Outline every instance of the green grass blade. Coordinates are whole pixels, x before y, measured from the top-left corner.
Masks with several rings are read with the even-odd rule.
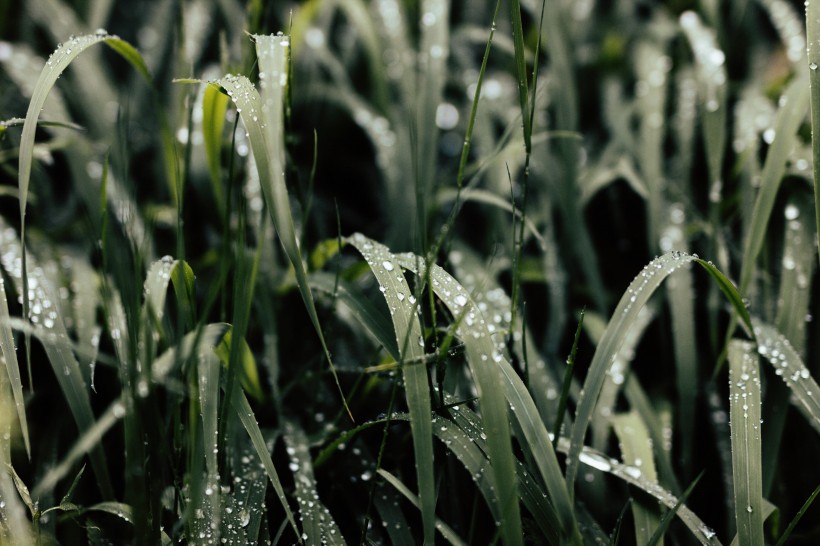
[[[711,262],[696,258],[697,263],[703,267],[717,283],[719,287],[747,329],[748,333],[755,331],[752,327],[752,321],[742,296],[742,289],[739,291],[731,281]]]
[[[520,424],[523,435],[521,443],[536,462],[561,522],[565,539],[571,542],[581,541],[562,475],[546,429],[533,400],[519,376],[493,342],[485,320],[471,297],[456,280],[440,267],[435,265],[431,269],[432,288],[454,316],[465,318],[459,321],[456,333],[465,345],[467,360],[477,385],[485,434],[489,437],[488,450],[498,490],[498,497],[504,507],[501,532],[505,542],[521,540],[520,516],[515,475],[515,462],[510,443],[510,427],[507,415],[507,403]],[[403,268],[416,272],[419,258],[411,254],[403,254],[396,257]]]
[[[221,217],[225,207],[225,200],[222,177],[221,147],[225,123],[225,116],[229,102],[228,98],[212,86],[207,85],[203,92],[202,108],[203,116],[202,122],[204,146],[215,200]]]
[[[791,521],[786,529],[780,537],[775,546],[783,546],[786,542],[786,541],[790,536],[797,524],[809,508],[820,493],[820,485],[818,485]]]
[[[751,228],[744,243],[744,249],[739,288],[744,294],[750,289],[756,267],[757,259],[762,247],[779,188],[783,177],[790,152],[797,142],[797,131],[805,116],[809,97],[809,89],[803,74],[791,82],[782,96],[774,127],[775,137],[768,151],[761,176],[761,183],[750,221]]]
[[[28,109],[21,139],[20,150],[18,183],[20,195],[20,214],[24,225],[26,208],[33,156],[35,131],[39,114],[51,89],[61,74],[78,55],[91,46],[101,42],[105,42],[132,64],[139,73],[149,81],[150,76],[144,62],[137,51],[131,45],[115,36],[110,35],[103,31],[96,34],[73,37],[59,46],[49,58],[36,84]]]
[[[759,370],[754,343],[734,340],[729,345],[728,357],[730,368],[730,403],[733,474],[735,507],[735,514],[739,540],[741,544],[753,546],[762,546],[764,542],[762,508],[762,472],[760,430],[761,402]]]
[[[612,419],[613,427],[618,438],[623,459],[625,464],[637,468],[644,477],[651,482],[657,482],[652,445],[647,428],[639,414],[633,411],[629,413],[616,415]],[[641,498],[633,498],[632,507],[636,539],[638,544],[647,543],[654,535],[660,524],[660,516],[657,505],[648,504]],[[662,538],[656,543],[663,544]]]
[[[357,233],[348,240],[365,258],[378,282],[391,314],[401,363],[418,360],[424,358],[424,344],[415,298],[393,256],[386,247]],[[434,466],[432,441],[431,404],[426,365],[406,364],[402,367],[408,407],[410,411],[412,432],[423,523],[425,543],[432,544],[434,540],[435,496]]]
[[[813,166],[813,174],[815,205],[816,234],[820,243],[820,73],[817,72],[820,65],[820,0],[807,0],[806,4],[807,52],[807,58],[809,70],[809,76],[811,115]]]
[[[339,382],[319,321],[296,236],[285,179],[284,104],[284,93],[287,80],[287,64],[289,53],[289,42],[286,36],[255,36],[260,68],[263,97],[258,93],[249,80],[243,76],[226,76],[217,81],[227,92],[236,105],[247,131],[259,175],[265,202],[284,250],[294,268],[299,289],[312,323],[318,335],[338,388],[345,409],[352,418]]]
[[[814,427],[816,431],[820,432],[820,388],[808,369],[790,342],[773,327],[755,319],[753,323],[758,345],[758,351],[773,367],[776,375],[780,377],[791,391],[810,424]]]
[[[690,44],[697,67],[697,77],[704,106],[702,113],[702,125],[710,183],[709,198],[714,213],[722,197],[722,171],[727,131],[726,126],[727,76],[725,63],[726,57],[723,51],[719,48],[714,31],[706,26],[695,11],[686,11],[679,17],[680,25]]]
[[[255,417],[252,409],[246,397],[235,383],[235,391],[231,398],[231,402],[242,424],[248,433],[254,448],[283,507],[288,521],[297,536],[300,536],[297,525],[280,480],[274,466],[264,438]]]
[[[566,475],[567,490],[573,492],[579,463],[579,458],[589,424],[607,373],[611,366],[612,360],[627,337],[632,324],[634,324],[641,309],[667,276],[684,265],[697,259],[692,256],[675,252],[663,255],[649,263],[629,286],[619,302],[596,350],[589,368],[583,389],[584,394],[579,401],[576,413],[576,418],[571,434],[571,447],[568,455]]]
[[[420,501],[405,484],[402,483],[397,477],[383,469],[378,469],[378,474],[382,477],[415,506],[419,507]],[[436,528],[447,541],[454,546],[466,546],[466,544],[450,527],[440,520],[436,519]]]
[[[702,544],[717,546],[721,544],[715,532],[687,507],[679,503],[679,499],[657,483],[647,480],[637,467],[622,464],[615,460],[596,450],[584,447],[581,454],[580,462],[597,470],[608,473],[620,479],[626,483],[636,487],[654,497],[662,504],[668,508],[673,509],[677,508],[676,515],[687,527],[695,538]],[[559,445],[559,452],[568,453],[571,449],[571,442],[565,438],[561,438]]]
[[[295,493],[300,509],[300,519],[303,524],[303,533],[300,537],[309,545],[327,544],[332,546],[345,544],[338,527],[325,505],[320,501],[309,450],[308,440],[304,432],[291,422],[286,421],[284,439],[287,446],[286,450],[290,458],[290,467],[294,475]]]
[[[680,497],[676,505],[665,513],[658,526],[653,534],[646,543],[646,546],[654,546],[660,542],[663,536],[677,512],[692,492],[703,475],[703,471],[687,488]]]
[[[16,354],[16,349],[10,324],[10,317],[4,283],[0,277],[0,348],[5,366],[5,372],[8,376],[21,431],[27,455],[31,458],[31,450],[24,398],[18,360]]]
[[[528,154],[531,149],[532,123],[530,117],[530,106],[529,91],[527,77],[526,55],[524,43],[524,32],[522,23],[521,8],[519,0],[511,0],[510,5],[514,47],[515,71],[522,121],[525,148]]]
[[[398,504],[398,496],[393,490],[383,487],[374,497],[374,504],[382,521],[385,525],[391,544],[398,546],[415,546],[416,542],[412,535],[410,528]]]
[[[435,193],[436,182],[439,130],[436,124],[437,110],[442,101],[442,95],[447,78],[447,60],[449,56],[449,22],[450,0],[421,0],[421,11],[419,47],[419,69],[417,85],[415,92],[416,109],[415,128],[417,133],[416,182],[417,229],[420,237],[418,241],[422,245],[416,248],[420,254],[427,251],[427,229],[431,198]]]

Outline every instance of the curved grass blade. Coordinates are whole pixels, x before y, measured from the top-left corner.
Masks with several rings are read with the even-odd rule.
[[[283,36],[255,36],[260,69],[263,98],[246,77],[228,75],[216,81],[233,100],[247,130],[266,205],[283,248],[294,268],[298,287],[312,323],[316,331],[335,380],[344,406],[348,414],[352,418],[323,334],[296,236],[285,179],[285,154],[283,110],[289,51],[289,39]]]
[[[292,422],[286,421],[284,439],[287,446],[286,450],[290,458],[290,469],[293,470],[297,501],[300,507],[300,519],[303,525],[303,533],[300,537],[309,545],[317,544],[328,545],[344,545],[345,543],[340,531],[329,511],[319,499],[307,438],[303,431],[295,426]]]
[[[383,469],[378,469],[378,474],[380,475],[401,494],[411,502],[414,506],[419,507],[420,501],[397,477]],[[450,527],[440,520],[436,519],[435,523],[435,527],[448,542],[454,546],[466,546],[466,544]]]
[[[430,393],[426,366],[406,363],[424,359],[424,344],[416,300],[393,256],[386,247],[359,234],[355,234],[348,241],[363,255],[377,280],[389,309],[395,332],[396,342],[399,349],[399,363],[405,363],[402,368],[408,407],[411,415],[411,424],[419,490],[425,543],[432,544],[434,540],[435,492]]]
[[[461,201],[470,201],[490,205],[511,213],[519,220],[524,220],[527,230],[537,241],[542,250],[546,250],[546,242],[533,221],[529,218],[525,218],[521,210],[513,206],[508,199],[504,199],[489,191],[481,189],[470,188],[461,190],[455,189],[445,189],[438,193],[438,202],[443,203],[456,200]],[[458,202],[455,206],[459,206]]]
[[[775,546],[782,546],[784,545],[798,523],[805,513],[810,507],[820,492],[820,485],[818,485],[797,513],[779,539]]]
[[[641,309],[667,276],[687,263],[695,261],[695,257],[677,252],[673,252],[664,255],[648,264],[629,286],[620,301],[612,317],[594,354],[583,388],[584,395],[580,399],[576,412],[576,419],[571,432],[571,445],[567,460],[566,481],[568,491],[573,492],[579,463],[579,458],[589,424],[607,373],[621,346],[627,338],[631,326],[636,320]]]
[[[249,435],[254,448],[286,513],[287,520],[297,536],[300,536],[296,522],[288,502],[263,436],[248,400],[237,384],[233,384],[235,391],[231,398],[231,402],[239,418]]]
[[[676,505],[666,512],[661,519],[659,525],[653,534],[646,543],[646,546],[654,546],[660,542],[664,534],[670,525],[672,520],[686,500],[692,492],[703,475],[703,471],[687,488],[680,497]]]
[[[647,428],[639,414],[634,412],[613,416],[612,424],[618,438],[623,459],[625,464],[639,469],[641,474],[648,480],[652,482],[657,482],[652,445]],[[645,544],[653,537],[660,525],[660,516],[657,505],[646,504],[641,498],[633,498],[632,507],[636,540],[638,544]],[[656,543],[663,544],[662,537]]]
[[[31,458],[31,449],[25,407],[25,402],[22,389],[22,382],[19,369],[19,365],[16,354],[16,349],[10,324],[10,317],[4,283],[0,275],[0,348],[5,366],[5,372],[8,376],[20,427],[28,457]]]
[[[773,327],[755,319],[753,323],[758,345],[756,350],[773,366],[776,375],[780,376],[799,403],[810,424],[820,433],[820,388],[790,342]]]
[[[21,138],[18,181],[20,196],[20,211],[22,224],[21,237],[24,232],[25,216],[33,154],[35,131],[39,114],[51,89],[60,75],[77,56],[88,48],[103,41],[122,56],[149,82],[151,78],[147,68],[137,50],[127,42],[104,31],[95,34],[73,37],[59,46],[49,58],[36,84],[28,109]]]
[[[635,486],[655,498],[666,507],[673,509],[677,506],[676,514],[700,543],[717,546],[721,544],[715,532],[700,519],[697,515],[684,505],[679,505],[679,499],[655,482],[650,481],[643,477],[641,471],[636,467],[622,464],[600,452],[584,446],[579,461],[583,464],[612,475],[631,485]],[[562,437],[559,443],[559,452],[569,453],[572,447],[569,439]]]
[[[736,525],[740,544],[755,546],[762,546],[764,542],[762,508],[762,472],[760,430],[761,402],[759,370],[754,343],[737,340],[732,340],[728,349],[730,392],[730,403],[733,475]]]
[[[511,451],[507,402],[520,425],[523,436],[521,443],[535,462],[546,485],[562,526],[565,540],[580,543],[580,536],[558,462],[549,437],[534,401],[517,373],[495,346],[485,320],[470,296],[457,281],[439,266],[433,265],[430,272],[432,288],[454,316],[464,318],[459,321],[456,333],[465,343],[467,360],[476,382],[480,401],[484,432],[489,437],[488,452],[498,490],[498,496],[504,508],[501,533],[506,543],[521,541],[520,518],[515,471],[515,459]],[[396,257],[402,267],[417,273],[421,259],[412,254],[401,254]]]
[[[797,131],[806,114],[809,88],[806,84],[805,77],[802,75],[791,82],[782,96],[775,122],[775,138],[768,150],[761,176],[761,184],[750,221],[751,228],[745,240],[739,288],[742,293],[747,293],[752,282],[758,256],[762,247],[778,191],[783,177],[790,152],[797,142]]]

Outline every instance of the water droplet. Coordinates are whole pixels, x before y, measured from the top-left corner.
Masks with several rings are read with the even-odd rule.
[[[392,262],[386,260],[382,262],[382,265],[386,271],[392,271],[394,270],[394,266]]]

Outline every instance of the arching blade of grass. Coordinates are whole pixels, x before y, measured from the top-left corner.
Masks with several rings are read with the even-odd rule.
[[[126,59],[150,83],[150,75],[146,66],[138,52],[128,43],[103,31],[96,34],[73,37],[59,46],[49,58],[35,86],[25,120],[20,146],[20,163],[18,179],[20,195],[20,215],[24,225],[29,183],[32,163],[35,131],[39,114],[51,89],[61,74],[78,55],[91,46],[101,42],[105,43]],[[23,226],[21,233],[25,231]]]
[[[288,420],[285,425],[284,439],[287,446],[286,450],[290,458],[290,466],[293,471],[297,501],[300,507],[300,518],[303,524],[303,533],[301,537],[307,544],[338,545],[346,544],[337,525],[333,519],[329,511],[319,499],[307,438],[302,430]]]
[[[442,203],[458,199],[461,201],[468,201],[490,205],[514,214],[518,220],[524,220],[528,233],[538,241],[539,245],[542,249],[546,249],[546,243],[543,237],[534,223],[530,218],[524,218],[522,212],[511,204],[508,199],[505,199],[489,191],[480,189],[464,189],[460,191],[456,189],[445,189],[438,193],[438,201]]]
[[[386,247],[357,233],[348,240],[365,258],[378,282],[389,308],[399,351],[399,362],[404,364],[402,368],[408,407],[410,411],[412,432],[425,542],[431,545],[434,540],[435,492],[430,393],[426,366],[407,362],[421,360],[424,356],[424,341],[418,315],[418,307],[414,296],[393,256]]]
[[[233,100],[246,128],[259,176],[265,202],[284,250],[294,268],[298,287],[312,323],[316,331],[335,380],[344,406],[352,419],[321,328],[297,240],[285,179],[284,104],[288,70],[289,46],[288,38],[283,36],[255,36],[260,69],[263,98],[256,90],[249,80],[243,76],[228,75],[216,81]]]
[[[820,63],[820,0],[806,0],[807,57],[808,65],[810,71],[809,75],[812,137],[813,167],[813,173],[815,204],[816,235],[820,243],[820,74],[818,70]]]
[[[798,402],[810,424],[814,427],[816,431],[820,432],[820,388],[799,356],[789,341],[773,327],[755,319],[753,323],[758,344],[757,351],[773,366],[776,375],[780,376]]]
[[[721,544],[715,532],[685,505],[679,505],[679,499],[655,482],[650,481],[643,477],[639,469],[633,466],[623,464],[596,450],[584,447],[581,454],[580,463],[610,474],[656,498],[659,502],[668,508],[677,508],[676,514],[700,543],[717,546]],[[569,453],[572,447],[569,439],[562,437],[559,443],[559,452]]]
[[[419,499],[397,477],[383,469],[378,469],[378,473],[392,486],[415,506],[419,507]],[[436,518],[435,527],[448,542],[454,546],[466,546],[466,544],[449,526],[437,519]]]
[[[744,243],[744,249],[739,288],[742,293],[746,293],[750,288],[756,267],[757,259],[763,244],[778,191],[783,177],[790,152],[797,142],[797,131],[806,114],[809,91],[805,76],[801,75],[792,81],[782,96],[774,127],[775,137],[768,151],[761,175],[761,183],[750,221],[751,228]]]
[[[562,526],[565,540],[580,543],[580,537],[562,475],[546,429],[533,400],[519,376],[493,343],[484,318],[469,295],[457,281],[439,266],[434,265],[430,272],[432,288],[454,316],[465,318],[459,322],[456,334],[465,344],[467,359],[478,389],[484,432],[489,437],[488,450],[503,512],[501,533],[506,543],[521,541],[520,520],[515,472],[515,462],[510,443],[510,427],[507,414],[508,402],[524,434],[521,443],[535,461],[547,487]],[[401,254],[396,257],[403,268],[416,272],[420,259],[412,254]]]
[[[31,458],[31,449],[25,407],[25,402],[22,389],[22,383],[13,335],[9,321],[10,317],[4,283],[0,277],[0,348],[5,366],[5,372],[0,371],[8,376],[10,388],[13,394],[14,402],[27,455]]]
[[[567,460],[566,481],[568,490],[573,491],[579,463],[579,458],[589,424],[607,373],[613,363],[612,361],[625,341],[641,309],[667,276],[687,263],[694,261],[694,257],[675,252],[664,255],[648,264],[629,286],[619,302],[595,352],[584,383],[583,392],[576,411],[576,419],[571,432],[571,445]]]
[[[729,344],[728,355],[730,370],[730,406],[735,514],[739,540],[741,544],[753,546],[762,546],[764,542],[762,508],[762,473],[760,429],[761,403],[759,370],[754,343],[734,340]]]
[[[576,412],[576,420],[571,433],[571,447],[568,455],[566,476],[567,488],[573,490],[579,462],[578,458],[606,375],[612,364],[612,360],[627,338],[631,326],[637,319],[637,315],[664,279],[676,270],[688,263],[696,262],[706,269],[717,282],[729,301],[751,331],[751,322],[740,295],[728,279],[710,263],[691,255],[678,252],[671,252],[652,260],[632,282],[622,297],[606,329],[593,357],[583,388],[584,395],[579,402]]]
[[[634,412],[614,416],[612,420],[614,429],[618,438],[624,463],[638,469],[641,475],[651,482],[657,482],[652,445],[646,426],[640,416]],[[657,504],[648,504],[641,498],[633,497],[632,507],[636,538],[637,544],[643,544],[648,542],[659,526],[660,520]],[[656,543],[663,544],[662,538]]]

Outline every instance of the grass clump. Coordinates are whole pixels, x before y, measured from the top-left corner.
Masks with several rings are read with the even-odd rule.
[[[0,499],[0,544],[102,543],[617,544],[814,544],[820,531],[816,523],[820,419],[816,280],[817,250],[817,4],[808,0],[805,22],[796,4],[785,0],[703,3],[698,10],[677,2],[640,3],[455,1],[233,2],[140,3],[140,9],[107,1],[42,0],[9,7],[0,27]]]

